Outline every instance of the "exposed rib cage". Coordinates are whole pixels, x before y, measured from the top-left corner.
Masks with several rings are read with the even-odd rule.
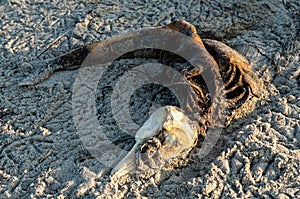
[[[26,82],[22,85],[33,85],[46,78],[52,73],[58,70],[72,69],[94,64],[105,63],[123,59],[134,59],[138,58],[153,59],[176,70],[182,74],[184,80],[171,81],[182,96],[180,104],[182,111],[175,106],[166,106],[157,109],[147,122],[138,131],[135,138],[136,143],[129,153],[116,166],[112,172],[121,175],[119,171],[137,168],[143,170],[148,167],[157,169],[172,165],[181,158],[185,158],[190,150],[194,147],[197,142],[201,143],[206,136],[207,128],[217,126],[225,127],[234,119],[241,117],[253,110],[261,86],[259,79],[253,72],[247,60],[231,48],[220,42],[212,40],[201,40],[194,26],[185,21],[175,21],[167,25],[167,28],[183,33],[187,39],[182,42],[177,42],[176,48],[167,50],[171,43],[179,39],[172,39],[171,34],[167,33],[159,36],[168,46],[159,50],[157,46],[146,48],[140,44],[148,40],[143,33],[138,43],[134,43],[134,48],[129,48],[126,42],[128,37],[124,36],[82,47],[48,62],[48,70],[43,76],[38,75],[31,81]],[[93,59],[88,65],[83,64],[90,54]],[[172,79],[163,70],[161,78]],[[130,36],[135,38],[144,31],[141,30]],[[188,61],[180,55],[183,51],[187,56]],[[179,87],[183,85],[189,85],[189,87]],[[224,80],[221,85],[219,79]],[[221,78],[217,77],[218,73],[220,73]],[[109,59],[112,54],[114,59]],[[106,70],[111,69],[108,65]],[[171,96],[167,102],[170,103]],[[115,73],[121,76],[122,73]]]
[[[224,82],[225,96],[227,104],[227,112],[229,115],[227,118],[227,124],[233,119],[238,118],[249,112],[253,110],[255,102],[259,95],[259,90],[262,86],[259,79],[253,72],[247,60],[241,55],[231,48],[224,44],[218,41],[206,39],[203,39],[203,43],[208,51],[214,58],[218,64],[221,76]]]
[[[233,119],[238,118],[252,111],[261,86],[259,79],[253,72],[249,64],[245,58],[223,43],[214,40],[204,39],[202,40],[197,34],[195,27],[189,23],[187,26],[180,26],[186,22],[178,21],[166,26],[169,28],[191,36],[191,39],[207,50],[217,63],[219,68],[220,73],[224,83],[225,95],[224,97],[226,102],[227,109],[226,113],[218,113],[221,114],[225,114],[225,127]],[[188,60],[185,60],[174,53],[168,52],[158,49],[140,49],[124,54],[117,59],[152,58],[157,59],[163,64],[173,67],[185,76],[188,84],[192,87],[197,97],[197,102],[192,101],[188,102],[191,107],[199,112],[201,117],[198,119],[204,126],[210,124],[214,126],[214,118],[210,117],[211,112],[214,107],[207,89],[206,84],[202,77],[206,73],[199,68],[194,68],[188,64]],[[96,43],[76,49],[55,59],[49,61],[47,74],[43,76],[42,74],[37,75],[31,80],[20,85],[30,86],[36,84],[50,76],[54,71],[79,68],[89,53],[102,42],[96,42]]]

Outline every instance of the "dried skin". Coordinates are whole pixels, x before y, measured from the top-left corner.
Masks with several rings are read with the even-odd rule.
[[[226,117],[224,126],[228,125],[232,119],[238,118],[246,114],[254,109],[254,105],[261,89],[261,85],[259,79],[253,72],[247,60],[231,48],[220,42],[212,40],[201,40],[194,26],[185,21],[176,21],[167,25],[166,27],[173,30],[178,31],[190,37],[195,44],[207,54],[200,54],[207,64],[217,65],[222,79],[224,83],[225,96],[221,95],[217,92],[217,96],[213,96],[208,90],[203,78],[208,73],[200,67],[188,68],[176,68],[186,76],[187,83],[191,85],[194,93],[197,97],[196,101],[188,95],[185,104],[188,109],[199,111],[199,117],[195,119],[201,125],[198,129],[198,134],[205,136],[205,131],[207,126],[213,126],[217,124],[217,120]],[[141,169],[148,168],[161,168],[166,166],[177,158],[185,157],[190,150],[194,147],[194,143],[185,145],[185,135],[180,128],[167,131],[160,129],[154,136],[150,136],[141,141],[136,139],[140,147],[134,147],[137,159],[135,163],[137,167]],[[129,35],[123,38],[112,39],[105,42],[109,54],[121,54],[117,59],[152,58],[158,59],[161,63],[166,64],[175,68],[179,64],[187,63],[191,60],[186,60],[172,53],[157,49],[140,49],[122,54],[123,51],[133,44]],[[54,60],[49,65],[49,71],[46,71],[45,76],[39,75],[32,81],[21,83],[21,85],[33,85],[46,78],[54,72],[58,70],[79,68],[89,54],[103,43],[99,42],[73,51]],[[119,46],[118,40],[124,40],[128,39],[127,47]],[[218,106],[226,106],[227,112],[218,111]],[[105,62],[106,57],[102,56],[98,60]],[[126,159],[125,163],[132,164],[132,161]],[[135,157],[131,153],[130,158]],[[217,97],[217,101],[213,100]]]

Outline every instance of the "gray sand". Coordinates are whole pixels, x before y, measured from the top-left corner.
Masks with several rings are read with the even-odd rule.
[[[173,3],[166,1],[154,3],[150,1],[105,1],[101,2],[91,1],[54,0],[53,2],[3,0],[0,4],[0,126],[0,198],[177,198],[300,198],[300,68],[299,64],[300,46],[300,4],[298,0],[288,1],[263,0],[258,3],[242,1],[205,1],[201,2],[177,0]],[[83,145],[74,127],[72,109],[72,86],[77,70],[57,72],[49,79],[35,86],[27,88],[21,88],[16,85],[37,70],[35,62],[55,57],[85,44],[107,39],[128,30],[166,24],[173,17],[183,19],[193,23],[199,31],[200,37],[220,40],[237,50],[249,60],[254,71],[264,82],[269,96],[259,102],[255,111],[243,118],[233,122],[223,133],[215,147],[204,159],[192,154],[188,164],[170,171],[159,171],[155,174],[127,175],[115,181],[110,179],[108,175],[101,175],[105,168],[103,164],[93,157]],[[118,131],[112,127],[107,133],[118,139]],[[123,147],[128,150],[132,145],[133,139],[129,140]],[[103,96],[98,96],[100,107]],[[39,68],[48,66],[40,64]]]

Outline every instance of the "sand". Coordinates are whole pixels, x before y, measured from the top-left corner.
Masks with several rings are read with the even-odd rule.
[[[91,1],[56,0],[49,2],[35,0],[31,1],[2,0],[0,4],[0,181],[0,198],[300,198],[300,68],[299,64],[300,46],[300,4],[298,0],[290,1],[220,1],[160,1]],[[72,105],[72,87],[78,70],[68,70],[57,72],[47,80],[35,86],[29,87],[18,87],[19,83],[36,72],[48,69],[43,60],[55,57],[85,44],[107,39],[126,31],[144,27],[163,25],[173,18],[184,19],[195,24],[201,37],[220,40],[235,49],[247,58],[255,72],[265,84],[267,96],[259,101],[255,110],[245,117],[232,122],[228,128],[224,129],[218,141],[208,155],[202,158],[197,157],[196,149],[191,156],[188,163],[172,170],[158,171],[154,173],[126,175],[116,180],[110,179],[105,165],[91,154],[84,145],[74,125]],[[106,115],[100,114],[103,122],[110,125],[106,133],[123,148],[129,150],[133,143],[133,138],[123,138],[126,142],[118,143],[122,136]],[[99,95],[97,99],[99,111],[104,109],[107,97]],[[135,111],[136,122],[140,126],[146,118]],[[113,162],[117,156],[102,147],[101,150],[106,152]]]

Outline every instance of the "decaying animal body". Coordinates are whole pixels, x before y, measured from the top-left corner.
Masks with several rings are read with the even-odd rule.
[[[158,114],[165,115],[162,120],[160,117],[161,125],[154,133],[152,128],[149,125],[154,118],[152,116],[137,133],[137,137],[144,135],[143,139],[136,139],[136,144],[124,159],[113,169],[112,173],[117,176],[122,175],[133,170],[159,169],[167,166],[171,164],[176,160],[186,157],[189,151],[195,146],[195,142],[198,141],[198,136],[206,137],[207,126],[213,127],[218,124],[217,119],[223,121],[223,127],[229,125],[231,120],[239,118],[252,111],[259,96],[260,90],[263,86],[258,78],[253,72],[248,62],[244,57],[228,46],[218,41],[207,39],[201,39],[198,35],[194,26],[184,21],[174,21],[166,26],[166,27],[180,32],[190,37],[201,47],[206,49],[213,58],[219,70],[223,83],[222,88],[224,89],[223,96],[214,96],[220,100],[219,105],[215,105],[213,100],[209,98],[208,91],[200,84],[205,84],[202,79],[203,73],[198,74],[196,70],[191,73],[186,75],[188,81],[193,88],[198,98],[197,106],[203,107],[197,111],[201,111],[200,117],[192,121],[182,116],[184,114],[182,110],[174,109],[171,107],[163,107],[157,110],[153,115]],[[215,113],[212,109],[216,109],[222,105],[227,107],[223,111]],[[213,112],[218,115],[216,117],[210,117]],[[170,128],[170,123],[171,123],[178,128]],[[175,110],[182,114],[172,114]],[[182,151],[174,150],[177,146]],[[149,131],[144,131],[145,128],[152,129]],[[168,154],[164,153],[168,148]],[[188,131],[186,126],[191,127]],[[225,118],[221,114],[226,114]],[[189,138],[193,139],[184,139],[183,137]],[[169,131],[167,129],[173,129]]]
[[[184,107],[164,106],[155,110],[149,118],[136,133],[135,138],[136,143],[126,156],[113,168],[111,174],[117,177],[133,171],[152,169],[161,169],[170,165],[175,161],[181,158],[185,158],[193,147],[204,139],[206,135],[207,128],[217,126],[225,127],[233,120],[241,117],[253,110],[261,88],[260,80],[253,72],[247,60],[237,52],[221,42],[213,40],[200,38],[194,26],[183,20],[171,22],[164,27],[159,27],[146,30],[139,30],[120,37],[114,38],[77,49],[52,61],[50,70],[21,83],[22,86],[35,85],[57,70],[68,68],[77,68],[84,65],[101,64],[114,60],[122,59],[151,58],[157,59],[163,64],[175,67],[184,76],[185,81],[180,83],[189,85],[191,89],[187,91],[186,101],[182,103]],[[190,62],[193,67],[183,68],[176,64]],[[88,56],[96,58],[88,63],[84,62]],[[155,48],[157,41],[164,43],[159,45],[164,47],[159,49]],[[160,35],[162,30],[166,30],[160,37],[153,39],[152,35]]]

